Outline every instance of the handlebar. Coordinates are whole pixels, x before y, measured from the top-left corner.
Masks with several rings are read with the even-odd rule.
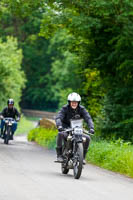
[[[66,129],[63,131],[60,132],[63,133],[69,132],[74,130],[71,128],[67,128],[69,129]]]
[[[9,118],[5,117],[7,118],[3,118],[3,120],[16,121],[14,118]]]
[[[65,130],[60,132],[61,133],[65,133],[75,130],[73,128],[69,128]],[[95,135],[90,133],[86,130],[84,129],[83,129],[83,133],[87,134],[88,135]]]
[[[1,120],[4,118],[1,114],[0,117]]]
[[[84,129],[83,132],[88,135],[95,135],[91,133]]]

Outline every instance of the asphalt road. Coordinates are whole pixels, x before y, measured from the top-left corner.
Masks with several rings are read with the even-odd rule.
[[[61,200],[122,200],[133,200],[133,179],[127,178],[121,175],[104,170],[92,165],[87,164],[84,168],[81,178],[78,180],[73,179],[73,171],[71,170],[69,174],[65,175],[61,174],[60,164],[54,163],[55,157],[55,152],[43,148],[33,143],[27,142],[26,137],[24,136],[17,136],[14,141],[11,141],[9,145],[4,145],[2,140],[0,138],[0,200]]]

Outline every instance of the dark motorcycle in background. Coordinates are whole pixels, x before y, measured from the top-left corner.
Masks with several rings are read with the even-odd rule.
[[[11,118],[3,118],[3,119],[5,123],[3,133],[4,144],[8,144],[10,142],[8,141],[12,139],[12,126],[15,122],[16,123],[15,119]]]
[[[67,138],[64,142],[62,150],[62,153],[64,161],[65,162],[61,163],[61,169],[63,174],[67,174],[71,168],[72,169],[73,169],[75,179],[79,179],[81,175],[83,167],[83,158],[84,160],[83,153],[83,143],[87,140],[85,139],[87,138],[83,137],[83,133],[88,134],[88,131],[84,130],[83,127],[83,120],[81,119],[74,119],[76,120],[71,120],[71,128],[69,128],[64,131],[61,132],[63,133],[67,133]]]

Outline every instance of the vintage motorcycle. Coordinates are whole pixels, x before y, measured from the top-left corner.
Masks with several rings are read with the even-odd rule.
[[[3,134],[4,143],[7,144],[9,143],[9,139],[10,141],[12,137],[12,125],[16,122],[15,119],[11,118],[3,118],[3,119],[5,123],[4,127]]]
[[[64,140],[63,148],[62,149],[62,153],[64,161],[65,162],[61,163],[61,169],[63,174],[67,174],[69,171],[69,169],[73,169],[75,179],[79,179],[81,175],[83,167],[83,143],[87,140],[85,139],[87,138],[83,137],[83,133],[89,134],[88,133],[88,131],[84,130],[83,127],[83,120],[81,119],[72,119],[70,122],[71,126],[72,127],[65,130],[61,132],[63,133],[67,133],[67,135],[68,135],[66,140]]]

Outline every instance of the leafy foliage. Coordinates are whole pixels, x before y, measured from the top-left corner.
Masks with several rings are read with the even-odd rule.
[[[45,147],[51,148],[55,148],[56,143],[56,139],[57,131],[56,131],[52,129],[37,128],[32,130],[31,130],[28,135],[28,140],[30,141],[34,141],[41,145]]]
[[[53,94],[49,92],[51,87],[49,79],[49,75],[51,66],[51,61],[50,57],[47,53],[49,42],[43,38],[38,36],[40,29],[40,27],[42,16],[43,11],[44,13],[45,7],[41,6],[43,2],[41,1],[22,1],[18,1],[12,0],[8,2],[4,0],[1,2],[2,7],[0,21],[0,36],[5,40],[6,36],[9,35],[14,36],[18,38],[19,47],[21,47],[23,51],[23,58],[22,67],[25,72],[27,80],[25,89],[23,90],[23,94],[21,104],[23,108],[41,109],[48,110],[46,109],[53,110],[57,107],[57,102],[52,100]]]
[[[49,37],[56,33],[59,30],[64,28],[75,40],[72,45],[71,51],[79,56],[81,61],[80,70],[85,74],[82,76],[83,84],[83,95],[86,100],[93,85],[93,88],[90,94],[90,98],[89,102],[83,102],[87,105],[93,104],[97,107],[93,114],[96,116],[96,112],[100,110],[101,97],[105,96],[105,100],[102,102],[103,108],[101,115],[100,115],[102,123],[102,126],[99,126],[104,137],[108,136],[112,137],[113,133],[117,138],[121,137],[127,140],[132,140],[132,120],[133,116],[131,111],[132,109],[132,103],[133,99],[132,94],[133,83],[132,79],[133,73],[132,45],[133,31],[133,17],[132,12],[133,6],[132,2],[128,0],[108,1],[105,0],[97,1],[90,0],[85,2],[83,0],[70,2],[62,0],[56,2],[53,0],[46,1],[51,8],[46,11],[47,13],[42,21],[41,34],[47,35]],[[100,77],[96,80],[94,86],[87,78],[88,76],[90,81],[93,70],[98,72]],[[44,26],[49,16],[50,26],[47,26],[47,30],[45,33]],[[50,33],[51,27],[53,31]],[[87,80],[87,84],[84,84],[86,80]]]
[[[110,138],[115,137],[133,141],[132,132],[132,122],[133,116],[132,112],[133,92],[133,60],[132,55],[133,41],[133,3],[129,0],[112,0],[108,1],[104,0],[96,1],[92,0],[82,1],[51,0],[39,1],[35,0],[34,2],[30,0],[26,1],[12,0],[1,0],[0,17],[1,22],[0,27],[0,35],[5,41],[7,35],[12,35],[18,38],[19,46],[22,47],[24,56],[23,63],[23,68],[26,73],[27,79],[26,88],[23,93],[22,106],[37,109],[48,109],[55,110],[64,103],[67,95],[70,91],[75,91],[80,93],[82,97],[83,103],[88,109],[91,115],[96,119],[98,131],[104,137]]]
[[[18,48],[17,40],[11,37],[8,37],[6,42],[2,42],[2,38],[0,41],[0,81],[0,102],[1,102],[0,106],[1,110],[7,103],[7,99],[9,98],[13,98],[15,100],[17,108],[20,100],[22,88],[24,87],[25,79],[24,73],[21,69],[22,55],[22,51],[19,49]]]
[[[133,177],[133,164],[132,166],[133,160],[133,148],[131,144],[127,142],[127,143],[124,142],[120,139],[119,139],[114,142],[100,141],[93,141],[90,147],[89,153],[87,155],[87,160],[92,163],[104,168],[107,169],[124,174],[128,176]]]
[[[51,90],[53,94],[56,101],[59,101],[59,107],[67,103],[67,95],[74,90],[74,91],[78,91],[80,89],[76,86],[79,85],[80,85],[81,81],[80,77],[78,73],[79,64],[78,63],[79,60],[77,56],[69,50],[70,45],[71,45],[72,38],[69,34],[68,36],[67,32],[64,30],[56,33],[54,37],[50,40],[50,44],[48,49],[48,53],[51,55],[53,55],[52,60],[51,74],[50,78],[51,82]]]

